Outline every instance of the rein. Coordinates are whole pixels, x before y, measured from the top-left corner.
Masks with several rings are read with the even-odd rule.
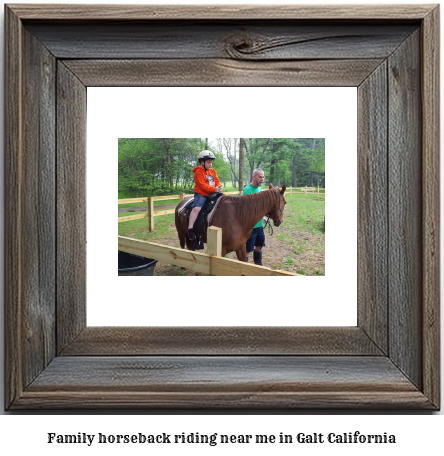
[[[268,217],[263,228],[265,229],[267,226],[268,224],[268,232],[270,236],[273,235],[273,228],[270,223],[269,221],[269,217]]]

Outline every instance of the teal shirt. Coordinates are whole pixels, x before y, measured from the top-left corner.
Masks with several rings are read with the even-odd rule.
[[[261,187],[256,187],[250,184],[243,189],[243,195],[251,194],[253,193],[257,193],[261,191]],[[258,222],[253,228],[253,229],[264,226],[263,225],[263,218],[261,218]]]

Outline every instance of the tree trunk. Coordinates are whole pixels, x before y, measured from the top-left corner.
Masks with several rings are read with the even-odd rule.
[[[271,161],[270,168],[270,172],[269,183],[270,181],[273,185],[274,187],[276,184],[276,169],[275,171],[277,161],[276,159],[272,159]]]
[[[245,162],[245,149],[246,147],[244,138],[240,138],[239,149],[239,188],[240,190],[243,186],[244,162]]]
[[[173,182],[172,163],[170,149],[170,145],[168,139],[164,139],[164,144],[166,153],[165,160],[165,179],[171,188],[173,187]]]
[[[297,160],[298,146],[296,145],[295,149],[295,153],[292,159],[292,187],[297,187]]]
[[[248,179],[249,182],[251,182],[253,172],[255,168],[254,163],[255,162],[250,162],[250,175]]]

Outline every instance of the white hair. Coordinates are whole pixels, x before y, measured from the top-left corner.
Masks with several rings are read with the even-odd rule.
[[[264,172],[263,169],[259,168],[257,168],[252,172],[252,176],[254,176],[260,172]]]

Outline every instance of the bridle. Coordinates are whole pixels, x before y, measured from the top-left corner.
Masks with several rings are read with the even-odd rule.
[[[276,211],[273,215],[267,214],[265,215],[266,217],[274,219],[274,218],[280,211],[283,216],[283,210],[281,209],[281,205],[280,198],[281,194],[278,188],[275,189],[277,190],[279,197],[279,207],[278,211]]]
[[[269,221],[269,220],[271,217],[274,221],[274,218],[280,211],[283,216],[283,211],[281,208],[281,203],[280,198],[281,194],[278,188],[277,187],[277,191],[279,196],[279,209],[272,215],[268,214],[264,215],[268,218],[267,219],[265,222],[264,229],[268,224],[269,235],[271,236],[273,233],[273,229]]]

